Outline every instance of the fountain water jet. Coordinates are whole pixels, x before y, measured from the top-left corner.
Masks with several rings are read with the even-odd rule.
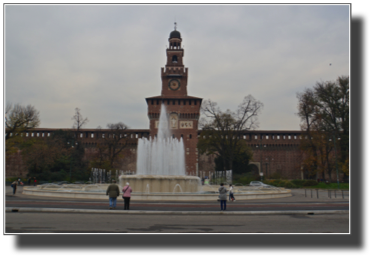
[[[163,192],[173,193],[179,187],[181,192],[197,192],[201,190],[201,182],[199,177],[193,176],[187,176],[185,173],[185,150],[183,138],[179,139],[171,137],[171,132],[169,128],[169,119],[164,104],[161,105],[157,137],[148,139],[142,138],[138,139],[137,158],[137,175],[120,175],[119,182],[122,187],[128,181],[134,192],[144,192],[144,189],[148,183],[150,193]]]

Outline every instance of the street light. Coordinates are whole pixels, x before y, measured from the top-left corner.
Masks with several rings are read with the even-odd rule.
[[[338,165],[337,154],[337,150],[335,138],[335,133],[332,134],[333,140],[333,141],[335,152],[335,159],[336,169],[337,183],[338,189],[340,189],[339,182],[339,178]],[[330,138],[329,141],[332,141]],[[340,140],[340,138],[337,139]]]
[[[74,146],[78,144],[73,138],[72,140],[67,142],[68,145],[71,145],[71,149],[72,148],[76,147]],[[72,177],[72,151],[71,153],[70,168],[70,180],[73,180],[71,179]]]
[[[260,138],[260,145],[256,145],[256,148],[260,148],[260,170],[261,182],[263,179],[263,172],[262,157],[262,135]],[[264,149],[266,146],[267,145],[264,145]]]

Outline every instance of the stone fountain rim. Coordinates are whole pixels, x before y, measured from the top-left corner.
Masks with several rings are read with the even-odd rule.
[[[126,179],[128,178],[147,179],[184,179],[186,180],[191,179],[196,180],[200,180],[200,178],[196,176],[191,176],[173,175],[122,175],[118,178]]]

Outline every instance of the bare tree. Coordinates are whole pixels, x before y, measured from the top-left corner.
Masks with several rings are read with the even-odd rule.
[[[14,104],[7,103],[6,108],[5,116],[6,134],[6,140],[7,140],[16,136],[31,129],[36,127],[40,124],[39,113],[32,105],[28,105],[25,107],[19,104],[12,105]]]
[[[80,110],[79,108],[75,108],[75,115],[70,119],[74,120],[73,127],[78,132],[85,124],[89,122],[88,118],[83,118],[80,112]]]
[[[248,130],[258,128],[258,122],[257,118],[264,105],[249,94],[238,107],[235,113],[227,109],[224,113],[217,107],[217,103],[207,100],[204,101],[201,107],[202,119],[201,117],[200,126],[202,127],[202,131],[198,145],[200,153],[215,154],[223,158],[223,164],[225,168],[228,164],[228,170],[232,170],[234,157],[244,149],[243,140],[240,136],[243,130]]]
[[[98,145],[99,155],[98,153],[100,162],[105,162],[107,161],[110,168],[114,168],[114,164],[120,159],[122,153],[130,143],[130,138],[126,135],[128,127],[124,123],[121,122],[113,124],[111,123],[107,125],[108,130],[104,131],[103,136]]]

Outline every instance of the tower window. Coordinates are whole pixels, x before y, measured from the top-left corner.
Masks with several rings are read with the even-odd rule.
[[[172,59],[172,63],[177,63],[178,60],[176,55],[173,55]]]

